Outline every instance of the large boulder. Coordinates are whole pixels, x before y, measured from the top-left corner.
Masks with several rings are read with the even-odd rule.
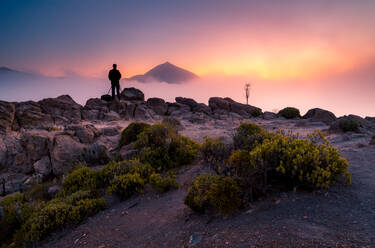
[[[61,175],[67,172],[71,171],[75,163],[81,160],[83,152],[85,146],[77,141],[69,135],[56,135],[54,139],[50,149],[51,150],[50,157],[51,155],[52,170],[54,175]]]
[[[49,153],[49,143],[53,140],[52,136],[44,132],[26,132],[24,133],[23,133],[20,141],[23,148],[23,151],[26,155],[26,159],[27,159],[26,163],[31,164],[31,165],[42,158],[43,156],[47,156]]]
[[[332,112],[322,109],[318,108],[313,108],[315,109],[310,109],[303,117],[303,118],[308,119],[312,120],[310,121],[322,122],[328,125],[329,125],[335,121],[336,121],[337,118],[336,117]]]
[[[106,146],[102,144],[101,144],[96,143],[89,145],[83,149],[82,155],[82,159],[89,165],[102,165],[108,163],[111,159],[111,157]]]
[[[151,110],[144,104],[140,104],[142,105],[137,105],[134,112],[134,118],[137,120],[141,120],[143,121],[153,119],[153,115],[152,110]]]
[[[330,126],[329,130],[333,132],[339,132],[344,131],[346,130],[342,130],[343,126],[350,129],[352,127],[346,127],[352,122],[357,123],[357,127],[358,127],[356,131],[363,132],[367,132],[371,133],[375,132],[375,123],[374,123],[356,115],[350,115],[346,116],[343,116],[339,118],[335,121],[330,124]]]
[[[190,107],[191,111],[193,111],[193,110],[198,104],[194,99],[181,97],[176,97],[175,100],[177,103],[184,104]]]
[[[3,101],[0,101],[0,134],[4,134],[12,128],[13,120],[14,122],[15,112],[15,105],[11,103]]]
[[[149,98],[147,101],[147,106],[155,112],[156,114],[161,115],[165,115],[167,111],[168,107],[168,106],[163,99],[154,97],[155,98]]]
[[[365,117],[365,120],[375,123],[375,117],[367,117],[369,116]]]
[[[262,119],[269,120],[276,119],[278,117],[277,114],[276,114],[272,112],[267,111],[265,112],[264,112],[262,117],[264,118]]]
[[[191,112],[191,110],[189,106],[184,104],[176,103],[172,103],[168,102],[167,104],[168,108],[167,111],[167,115],[170,115],[177,116],[187,112]]]
[[[65,128],[68,130],[73,131],[73,136],[74,134],[78,138],[81,143],[89,144],[93,143],[95,138],[99,136],[101,134],[99,130],[94,126],[90,124],[86,125],[71,125]]]
[[[49,175],[52,171],[52,165],[49,156],[44,156],[39,160],[34,163],[33,166],[35,173],[39,174],[45,177]]]
[[[127,105],[129,105],[123,100],[119,100],[115,99],[110,103],[109,108],[112,111],[118,114],[120,118],[127,120],[129,119],[129,115],[127,109],[128,109]]]
[[[32,101],[26,101],[28,102],[24,102],[16,103],[16,111],[15,115],[17,122],[20,128],[21,127],[26,129],[29,128],[44,128],[49,127],[54,124],[53,123],[53,119],[50,114],[43,113],[39,103]]]
[[[88,120],[100,120],[104,118],[104,114],[108,112],[109,112],[109,107],[107,102],[102,100],[98,98],[92,98],[88,100],[87,101],[84,107],[83,106],[82,115],[83,119]]]
[[[243,104],[236,102],[230,98],[211,97],[209,100],[209,106],[214,113],[219,113],[221,114],[227,112],[231,112],[236,113],[244,117],[251,117],[258,116],[262,113],[261,109],[250,105]]]
[[[82,106],[77,103],[68,95],[63,95],[56,98],[49,98],[39,101],[40,106],[44,113],[51,115],[54,120],[55,124],[77,123],[81,121],[81,114]]]
[[[206,104],[202,103],[197,103],[194,99],[181,97],[176,97],[175,100],[177,103],[182,104],[189,106],[191,111],[194,112],[202,112],[206,114],[211,114],[211,110]]]
[[[213,97],[209,98],[209,106],[213,112],[215,112],[219,111],[219,112],[223,111],[230,112],[231,108],[230,107],[230,102],[223,98],[219,97]]]
[[[144,101],[144,96],[143,92],[138,89],[132,87],[130,88],[125,88],[121,93],[121,99],[129,101]]]

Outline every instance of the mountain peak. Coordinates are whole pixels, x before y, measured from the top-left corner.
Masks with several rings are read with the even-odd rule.
[[[193,80],[198,78],[198,76],[193,73],[189,71],[179,67],[167,61],[167,62],[158,65],[153,68],[144,74],[142,75],[137,75],[130,78],[130,80],[133,80],[141,82],[155,82],[155,81],[168,83],[175,84],[181,83]]]
[[[0,71],[15,71],[9,68],[4,66],[1,66],[0,69]]]

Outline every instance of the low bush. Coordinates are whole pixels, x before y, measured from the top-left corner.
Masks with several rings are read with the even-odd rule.
[[[72,172],[65,178],[63,182],[61,191],[58,194],[59,197],[69,195],[80,190],[96,190],[104,187],[104,182],[102,177],[102,173],[100,171],[96,171],[86,167],[82,167],[77,169]]]
[[[204,162],[208,164],[221,164],[225,161],[224,160],[228,158],[230,154],[230,149],[227,145],[223,143],[223,139],[221,138],[217,138],[215,139],[207,137],[204,137],[204,141],[200,148],[200,150],[202,154]]]
[[[162,124],[165,124],[170,126],[176,129],[176,130],[180,130],[182,129],[182,125],[180,121],[177,119],[173,117],[165,117],[164,119],[163,117]]]
[[[137,140],[137,136],[147,128],[151,126],[150,125],[146,123],[140,122],[134,122],[130,124],[129,125],[129,126],[124,129],[121,135],[120,144],[121,146],[130,144],[131,143]]]
[[[12,240],[13,235],[21,226],[24,221],[32,214],[33,208],[31,204],[27,200],[24,194],[19,193],[15,193],[15,194],[4,197],[0,202],[0,207],[2,208],[2,212],[0,216],[0,244],[9,244]]]
[[[251,115],[254,117],[258,117],[262,115],[264,113],[259,109],[254,109],[256,110],[252,111]]]
[[[350,132],[348,131],[354,132],[358,131],[359,127],[359,123],[354,120],[350,119],[341,119],[339,122],[339,126],[342,131],[345,132]]]
[[[26,191],[24,193],[27,199],[31,199],[34,201],[40,202],[41,201],[46,201],[51,200],[51,197],[49,193],[48,192],[49,187],[53,184],[50,183],[44,183],[40,184],[35,184],[33,185]]]
[[[190,207],[194,211],[202,213],[208,210],[213,210],[221,213],[225,215],[230,213],[240,208],[241,202],[241,193],[240,189],[237,184],[232,178],[220,176],[216,176],[208,174],[205,174],[198,177],[194,180],[192,185],[189,190],[188,194],[184,200],[185,204]]]
[[[263,128],[255,124],[251,123],[242,123],[238,128],[237,126],[235,133],[233,137],[233,144],[235,149],[240,149],[249,150],[249,151],[253,149],[258,145],[262,143],[265,139],[270,137],[272,134]]]
[[[176,130],[168,125],[160,124],[156,124],[146,129],[138,136],[136,143],[135,141],[134,147],[139,150],[139,157],[141,162],[149,164],[158,171],[168,170],[169,169],[174,168],[191,163],[194,159],[198,150],[199,146],[197,143],[185,137],[179,135]]]
[[[151,175],[149,180],[152,187],[153,188],[160,193],[164,193],[172,189],[176,189],[178,188],[178,184],[176,180],[170,176],[166,177],[163,177],[159,174],[155,173]]]
[[[132,196],[136,193],[143,193],[144,191],[145,182],[142,178],[138,173],[130,174],[132,173],[128,173],[126,174],[114,177],[110,184],[108,188],[108,193],[112,194],[116,194],[122,198],[122,199],[126,199]]]
[[[149,177],[155,171],[149,164],[141,163],[138,159],[134,159],[132,160],[128,160],[117,162],[111,162],[102,168],[101,173],[105,184],[107,184],[111,182],[116,176],[119,176],[124,175],[128,173],[137,173],[146,181],[147,181]]]
[[[347,183],[351,184],[351,178],[350,174],[347,170],[348,166],[347,160],[341,157],[338,151],[319,133],[316,135],[311,135],[309,139],[302,139],[290,137],[278,134],[267,140],[246,155],[246,151],[237,151],[233,152],[230,158],[230,168],[232,175],[246,183],[249,187],[259,188],[259,185],[266,188],[271,181],[279,180],[294,187],[301,186],[313,189],[323,188],[327,188],[334,183],[342,176],[346,176]],[[263,175],[262,181],[259,183],[259,175]],[[317,137],[320,137],[322,143],[318,143]]]
[[[278,115],[288,119],[292,119],[295,118],[300,117],[300,112],[297,108],[291,107],[287,107],[283,109],[278,112]]]
[[[43,203],[38,206],[37,209],[23,225],[21,231],[16,235],[23,236],[23,240],[27,242],[39,241],[48,236],[50,233],[68,226],[68,225],[77,224],[89,216],[93,215],[107,207],[104,198],[92,198],[91,192],[85,191],[78,191],[66,198],[57,198],[47,203]]]

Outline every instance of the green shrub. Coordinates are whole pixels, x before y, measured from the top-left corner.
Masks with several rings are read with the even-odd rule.
[[[26,198],[31,199],[34,201],[46,201],[51,200],[51,197],[49,193],[48,192],[48,188],[53,184],[49,183],[45,183],[41,184],[38,184],[32,185],[32,187],[25,192],[24,193],[26,197]]]
[[[86,167],[82,167],[77,169],[72,172],[65,178],[63,182],[61,191],[58,194],[58,196],[66,196],[71,194],[80,190],[96,190],[104,187],[104,183],[103,179],[102,174],[100,171],[96,171]]]
[[[198,150],[199,146],[197,143],[185,137],[179,135],[174,128],[167,125],[160,124],[156,124],[140,133],[134,145],[135,148],[139,150],[139,157],[141,162],[149,164],[158,171],[161,171],[177,167],[191,163],[194,159]]]
[[[91,193],[87,191],[79,191],[66,198],[57,198],[47,203],[43,203],[38,206],[36,210],[31,216],[23,225],[20,233],[24,241],[31,242],[41,240],[46,237],[51,233],[72,224],[78,224],[87,217],[95,214],[106,207],[106,203],[104,198],[92,198]]]
[[[194,160],[199,149],[199,144],[196,142],[186,137],[180,135],[173,138],[169,146],[168,153],[170,158],[174,164],[173,166],[176,167],[191,164]]]
[[[27,200],[24,194],[18,193],[14,193],[16,194],[9,195],[3,198],[0,202],[0,207],[2,207],[2,216],[0,219],[0,244],[6,244],[11,242],[14,232],[19,229],[24,221],[32,214],[33,208],[31,204]]]
[[[344,132],[348,132],[350,131],[354,132],[358,131],[359,127],[359,123],[354,120],[350,119],[342,119],[339,121],[339,125],[340,129]]]
[[[111,181],[111,183],[108,188],[108,193],[112,194],[116,194],[122,198],[122,199],[126,199],[130,197],[136,193],[143,193],[143,188],[144,190],[145,182],[143,178],[137,173],[132,174],[128,173],[128,174],[117,176]]]
[[[265,139],[271,137],[269,136],[273,135],[263,128],[255,124],[251,123],[242,123],[238,128],[237,126],[236,131],[233,137],[233,144],[235,149],[238,149],[251,150],[258,145],[262,143]]]
[[[254,117],[258,117],[262,115],[263,113],[260,109],[256,109],[252,111],[251,115]]]
[[[165,124],[170,126],[177,130],[181,130],[182,129],[182,125],[180,121],[177,119],[173,117],[165,117],[164,119],[163,117],[162,124]]]
[[[168,150],[164,147],[157,147],[153,148],[149,147],[144,147],[140,152],[140,153],[139,157],[142,162],[151,164],[153,168],[157,171],[161,171],[169,169],[174,167],[174,163],[173,162],[170,158],[168,152]]]
[[[217,138],[215,139],[207,137],[204,137],[204,143],[201,145],[200,150],[202,154],[204,162],[210,164],[214,164],[223,163],[225,159],[229,157],[230,153],[230,149],[227,145],[223,143],[223,139],[221,138]]]
[[[351,184],[351,177],[349,172],[347,171],[348,163],[346,159],[342,158],[336,148],[332,147],[328,141],[323,137],[321,133],[317,135],[323,140],[319,145],[316,136],[311,135],[310,139],[303,139],[288,137],[278,134],[271,138],[266,140],[259,146],[247,154],[243,151],[237,151],[233,153],[230,159],[230,167],[232,174],[246,182],[252,186],[259,187],[259,178],[256,178],[257,175],[264,175],[262,184],[265,188],[268,183],[276,179],[281,180],[287,184],[291,183],[295,186],[301,186],[314,189],[321,188],[327,188],[332,184],[336,182],[339,177],[345,175],[348,183]]]
[[[112,181],[114,177],[127,174],[128,173],[138,173],[143,179],[147,181],[149,177],[154,171],[154,170],[149,164],[141,163],[138,159],[134,159],[132,160],[128,160],[117,162],[111,162],[102,168],[101,173],[105,183],[107,184],[111,182]]]
[[[278,115],[288,119],[292,119],[295,118],[300,117],[300,112],[297,108],[291,107],[287,107],[283,109],[278,112]]]
[[[241,204],[241,200],[240,196],[241,192],[237,184],[233,179],[228,177],[216,176],[208,174],[204,174],[194,179],[193,183],[189,190],[188,194],[185,198],[184,202],[188,206],[193,210],[197,212],[203,213],[207,210],[212,210],[217,211],[223,214],[228,214],[238,209]]]
[[[173,178],[169,176],[170,177],[163,177],[159,174],[154,173],[154,174],[151,175],[149,181],[150,181],[150,185],[157,191],[160,193],[163,193],[168,191],[172,189],[176,189],[178,188],[178,184],[176,180]]]
[[[140,122],[134,122],[130,124],[129,125],[129,126],[124,129],[121,135],[120,144],[121,146],[130,144],[131,143],[137,140],[137,136],[147,128],[151,126],[150,125],[146,123]]]

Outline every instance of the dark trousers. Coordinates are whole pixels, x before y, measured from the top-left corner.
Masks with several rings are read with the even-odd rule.
[[[112,99],[116,98],[115,97],[115,90],[116,92],[119,100],[120,98],[120,94],[119,89],[120,85],[119,82],[111,82],[112,92]]]

